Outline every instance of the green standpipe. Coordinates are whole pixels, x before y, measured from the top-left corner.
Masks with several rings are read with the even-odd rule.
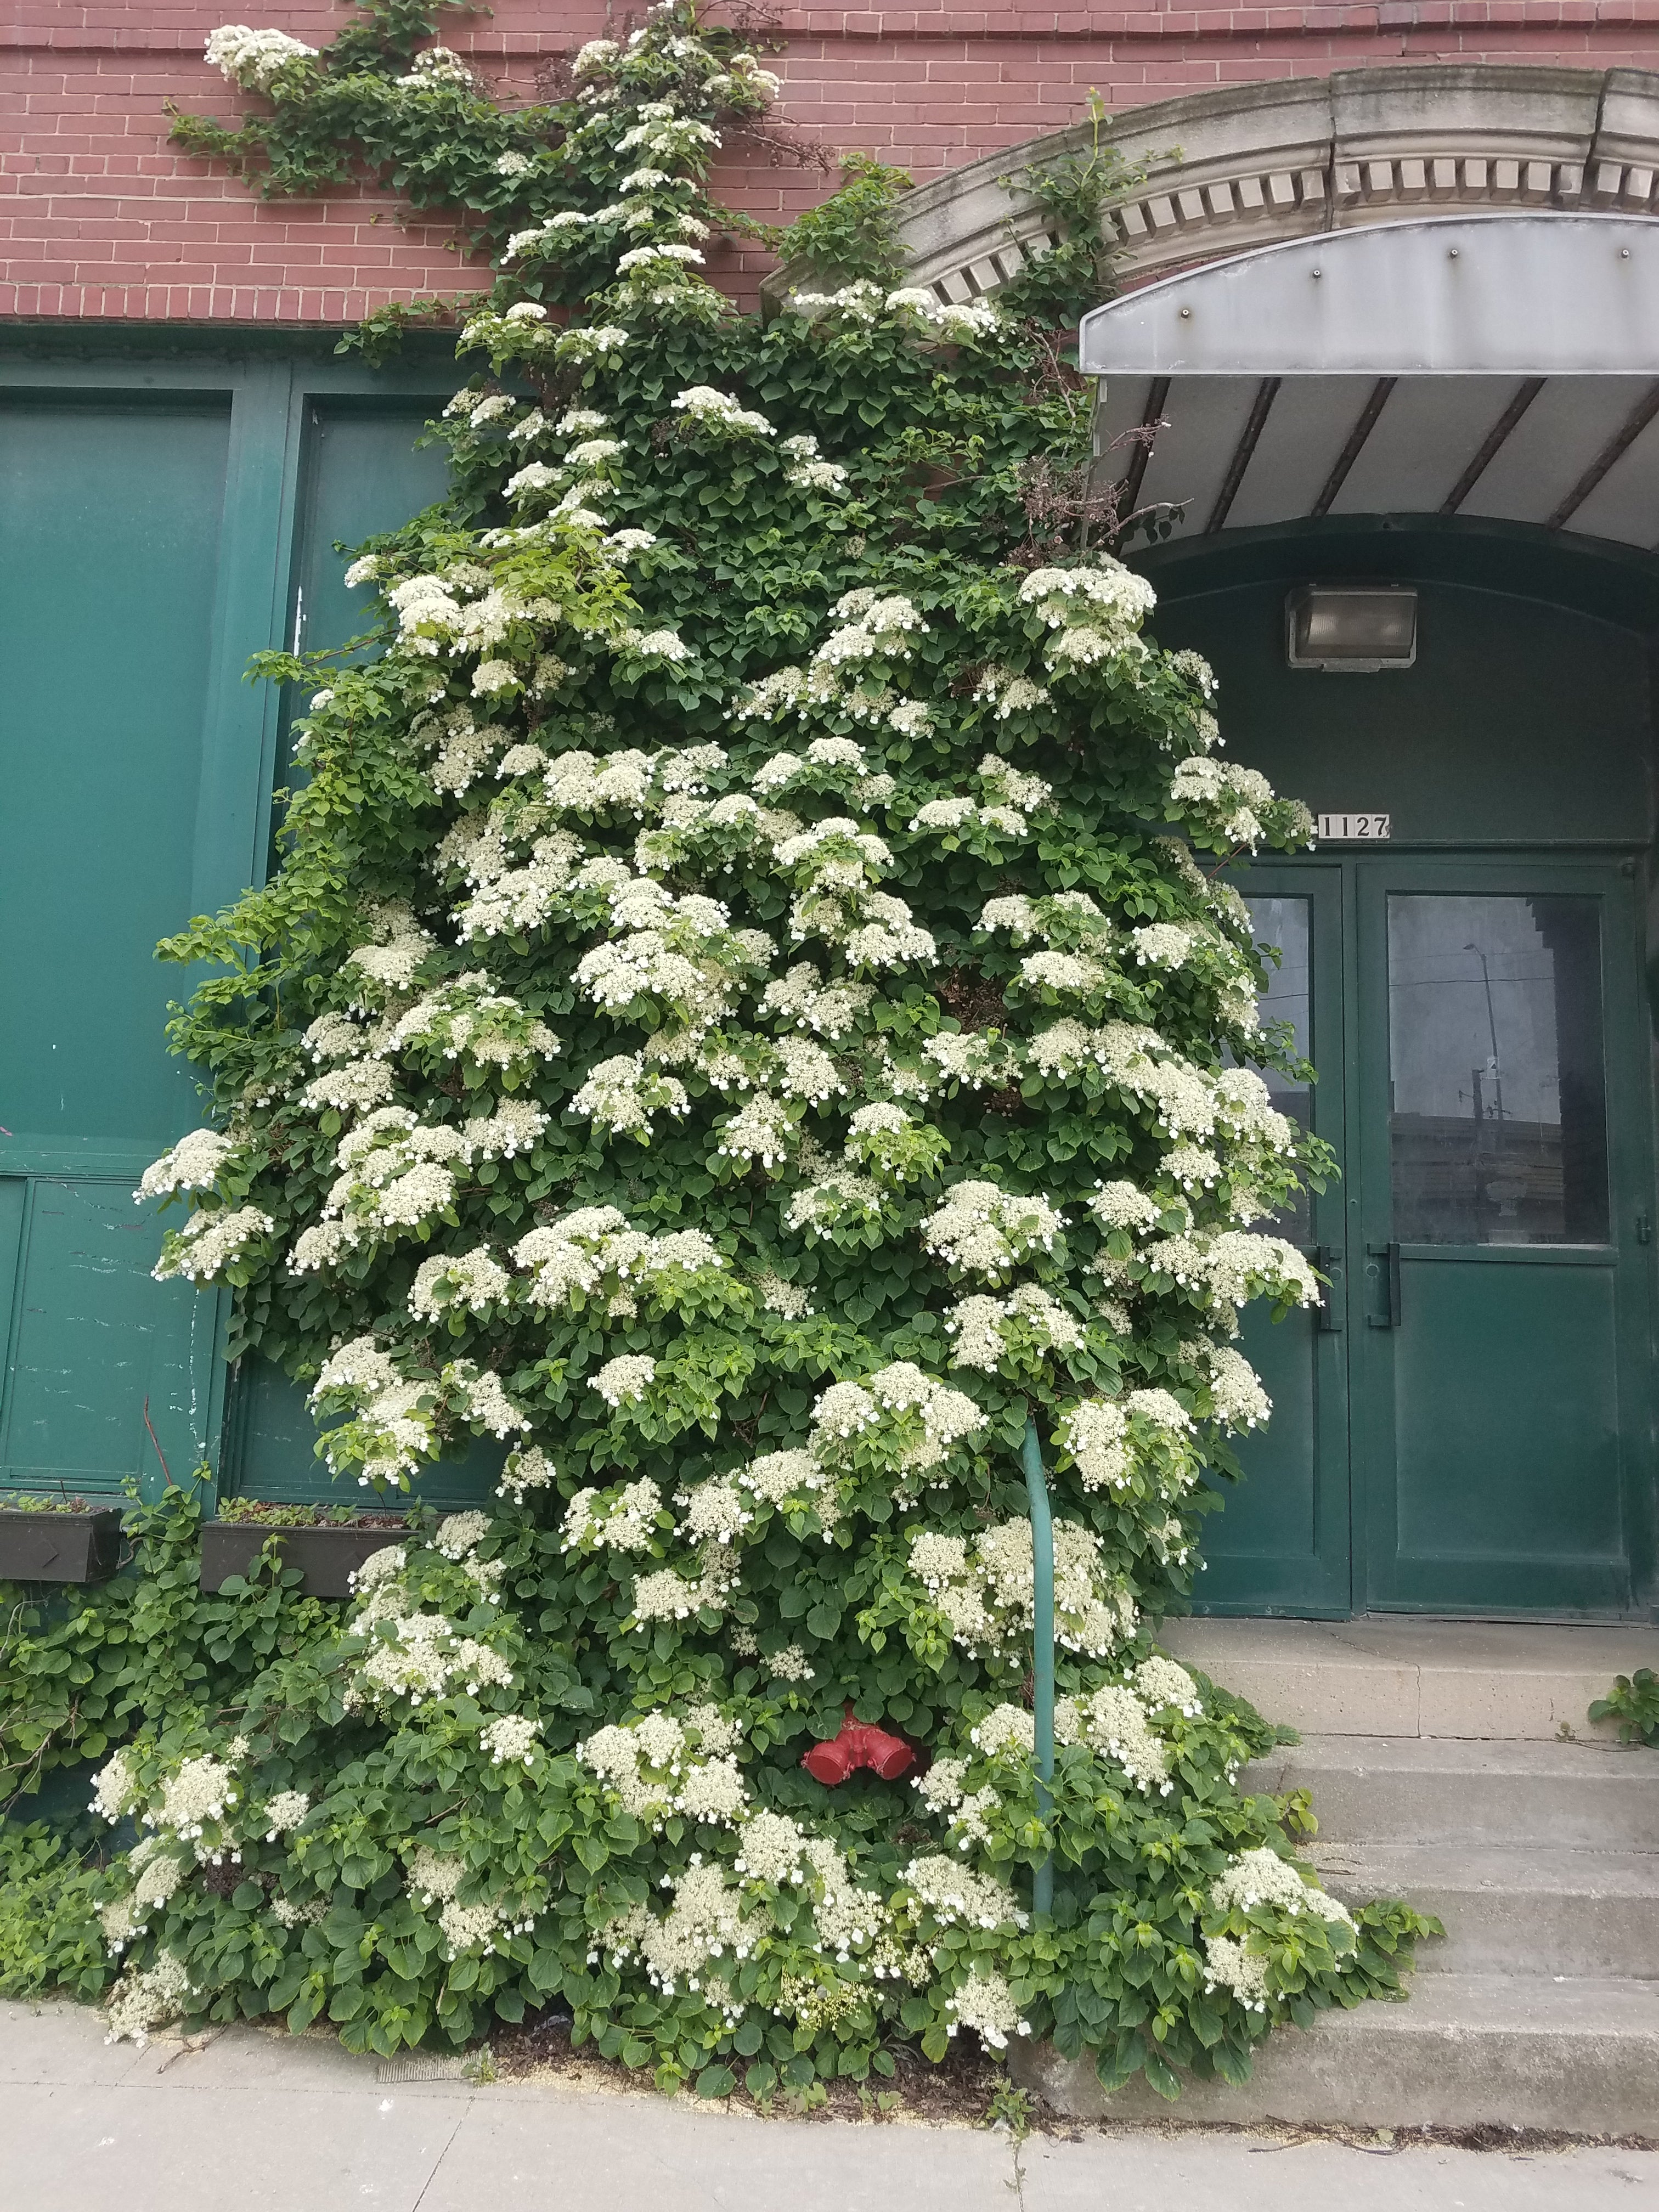
[[[1053,1803],[1054,1680],[1054,1547],[1050,1505],[1036,1424],[1029,1415],[1020,1456],[1028,1489],[1034,1550],[1034,1716],[1037,1809],[1046,1821],[1050,1816]],[[1047,1916],[1052,1911],[1054,1874],[1052,1850],[1035,1869],[1032,1901],[1034,1918]]]

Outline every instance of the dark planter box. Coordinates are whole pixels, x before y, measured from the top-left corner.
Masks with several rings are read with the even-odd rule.
[[[396,1529],[361,1528],[348,1524],[296,1528],[272,1527],[256,1522],[211,1521],[203,1526],[201,1587],[216,1591],[232,1576],[246,1576],[265,1542],[273,1536],[278,1540],[284,1565],[301,1571],[303,1594],[342,1599],[351,1595],[349,1577],[372,1553],[403,1540],[403,1533]]]
[[[122,1511],[118,1506],[76,1513],[0,1510],[0,1579],[85,1584],[113,1576],[120,1562]]]

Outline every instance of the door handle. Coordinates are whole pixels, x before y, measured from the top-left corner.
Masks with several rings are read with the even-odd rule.
[[[1365,1248],[1369,1257],[1383,1260],[1386,1270],[1387,1310],[1385,1314],[1368,1313],[1368,1326],[1376,1328],[1399,1328],[1401,1318],[1401,1243],[1395,1240],[1383,1243],[1370,1243]]]
[[[1329,1279],[1322,1291],[1316,1328],[1320,1334],[1340,1334],[1344,1330],[1343,1295],[1343,1248],[1322,1243],[1316,1248],[1315,1261],[1317,1271]]]

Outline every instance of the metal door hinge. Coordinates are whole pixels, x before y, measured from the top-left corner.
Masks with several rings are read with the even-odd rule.
[[[1646,1212],[1638,1212],[1636,1217],[1636,1237],[1638,1243],[1645,1245],[1653,1241],[1653,1222],[1651,1215]]]

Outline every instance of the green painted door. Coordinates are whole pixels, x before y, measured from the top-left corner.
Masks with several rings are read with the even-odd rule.
[[[0,407],[0,622],[8,671],[0,729],[0,1486],[109,1492],[126,1479],[188,1470],[204,1447],[213,1385],[213,1302],[149,1279],[161,1235],[153,1206],[135,1207],[131,1192],[143,1166],[198,1117],[189,1073],[167,1054],[164,1024],[178,978],[153,960],[154,944],[199,905],[203,848],[198,817],[211,791],[212,753],[204,738],[215,695],[214,621],[232,429],[229,403],[216,397],[88,402],[27,394]]]
[[[1401,858],[1357,864],[1358,1054],[1349,1211],[1363,1264],[1350,1270],[1354,1460],[1364,1500],[1367,1600],[1371,1607],[1449,1613],[1615,1612],[1629,1605],[1646,1540],[1640,1503],[1650,1493],[1646,1237],[1651,1208],[1644,1027],[1635,955],[1633,881],[1615,865]]]
[[[1245,1613],[1402,1610],[1494,1615],[1615,1613],[1628,1608],[1650,1562],[1650,1108],[1632,878],[1620,864],[1407,854],[1334,859],[1249,872],[1244,882],[1260,938],[1283,949],[1263,1012],[1294,1022],[1322,1075],[1310,1094],[1279,1100],[1334,1144],[1344,1165],[1341,1183],[1279,1224],[1332,1279],[1325,1312],[1273,1324],[1251,1314],[1242,1341],[1275,1401],[1273,1423],[1241,1453],[1245,1477],[1207,1530],[1204,1609]]]
[[[1240,1347],[1261,1376],[1274,1407],[1269,1426],[1240,1441],[1241,1483],[1220,1485],[1225,1506],[1204,1523],[1205,1569],[1199,1592],[1205,1610],[1242,1613],[1346,1615],[1352,1606],[1343,1188],[1336,1182],[1323,1194],[1307,1193],[1288,1214],[1261,1226],[1289,1238],[1330,1279],[1332,1288],[1321,1311],[1294,1311],[1276,1323],[1259,1304],[1245,1313]],[[1316,1084],[1293,1085],[1270,1074],[1274,1105],[1341,1152],[1344,1142],[1343,965],[1344,905],[1341,864],[1251,869],[1245,888],[1256,936],[1273,963],[1261,1005],[1262,1021],[1292,1025],[1297,1053],[1320,1070]]]

